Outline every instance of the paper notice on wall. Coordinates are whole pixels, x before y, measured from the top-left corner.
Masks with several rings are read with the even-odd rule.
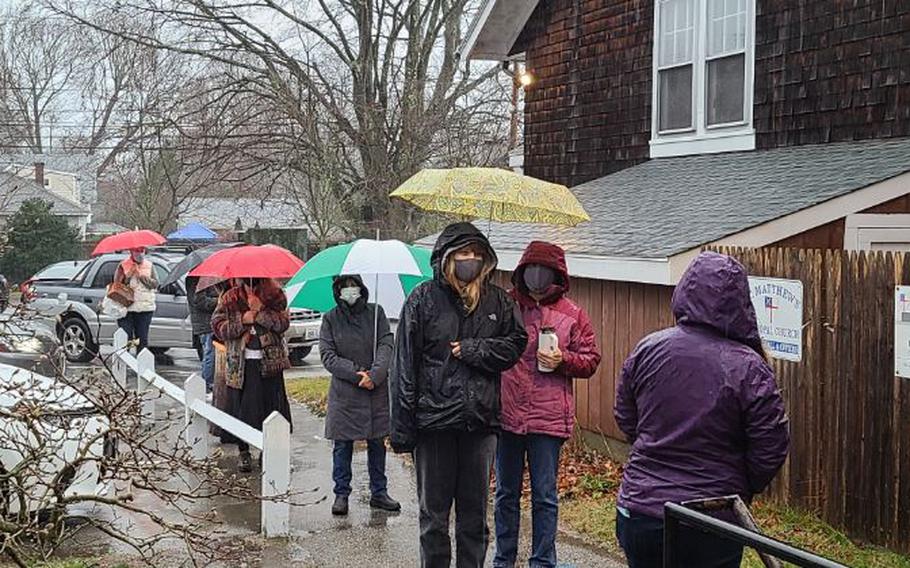
[[[906,378],[910,378],[910,286],[896,286],[895,291],[895,372],[896,376]]]

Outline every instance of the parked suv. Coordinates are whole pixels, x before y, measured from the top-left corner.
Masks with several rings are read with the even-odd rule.
[[[126,258],[127,254],[106,254],[93,259],[74,277],[69,281],[34,282],[33,307],[42,315],[53,320],[67,359],[73,362],[88,362],[96,356],[100,344],[111,344],[117,325],[116,321],[100,312],[101,302],[120,262]],[[149,333],[149,349],[159,353],[175,348],[200,348],[192,333],[184,283],[178,282],[158,290],[155,310]],[[291,359],[298,364],[305,358],[318,340],[322,317],[316,312],[291,310],[291,327],[286,335],[291,351]],[[179,258],[172,255],[150,253],[147,258],[152,262],[158,282],[163,281]]]
[[[42,314],[56,314],[56,329],[68,360],[75,362],[88,362],[97,355],[99,343],[111,344],[117,321],[99,312],[102,300],[120,262],[126,258],[127,254],[106,254],[95,258],[87,264],[69,281],[38,281],[34,283],[35,299],[32,304]],[[149,347],[154,351],[165,351],[170,348],[194,348],[185,291],[181,283],[166,288],[158,291],[156,299],[156,309],[149,332]],[[172,261],[157,255],[149,255],[157,280],[162,281],[170,271]],[[60,299],[64,300],[60,309],[54,309]]]

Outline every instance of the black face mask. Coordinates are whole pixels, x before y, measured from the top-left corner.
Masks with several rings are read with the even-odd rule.
[[[523,274],[524,282],[528,289],[532,293],[539,294],[545,292],[549,287],[555,283],[556,279],[556,272],[551,268],[537,264],[531,264],[526,267]]]
[[[482,259],[466,259],[462,260],[455,260],[455,274],[459,281],[466,283],[472,282],[478,278],[483,268],[484,262]]]

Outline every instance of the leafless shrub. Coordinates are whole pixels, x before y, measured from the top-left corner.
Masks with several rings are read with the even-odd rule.
[[[248,478],[240,478],[220,465],[220,451],[203,460],[194,459],[189,448],[182,442],[183,415],[142,419],[143,396],[161,396],[156,392],[137,393],[116,383],[106,365],[65,373],[60,369],[47,379],[3,364],[0,368],[0,556],[21,567],[51,558],[63,550],[102,540],[131,550],[131,555],[150,565],[159,565],[160,555],[178,551],[187,564],[205,564],[238,552],[223,542],[229,536],[212,504],[222,500],[258,502],[260,498]],[[19,341],[28,340],[28,329],[37,337],[39,329],[23,310],[0,325],[0,336],[16,335]],[[46,352],[42,363],[63,361],[56,353]],[[279,497],[297,502],[303,498],[298,494]],[[107,490],[94,492],[96,485]]]

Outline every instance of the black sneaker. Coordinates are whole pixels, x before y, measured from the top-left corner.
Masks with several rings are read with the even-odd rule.
[[[344,516],[348,514],[348,496],[337,495],[333,504],[332,509],[332,514],[338,516]]]
[[[379,509],[391,512],[397,512],[401,510],[401,506],[400,503],[391,498],[386,494],[382,494],[384,495],[372,496],[370,502],[370,506],[373,508]]]
[[[250,452],[246,451],[240,453],[238,469],[241,473],[248,473],[252,471],[252,460]]]

